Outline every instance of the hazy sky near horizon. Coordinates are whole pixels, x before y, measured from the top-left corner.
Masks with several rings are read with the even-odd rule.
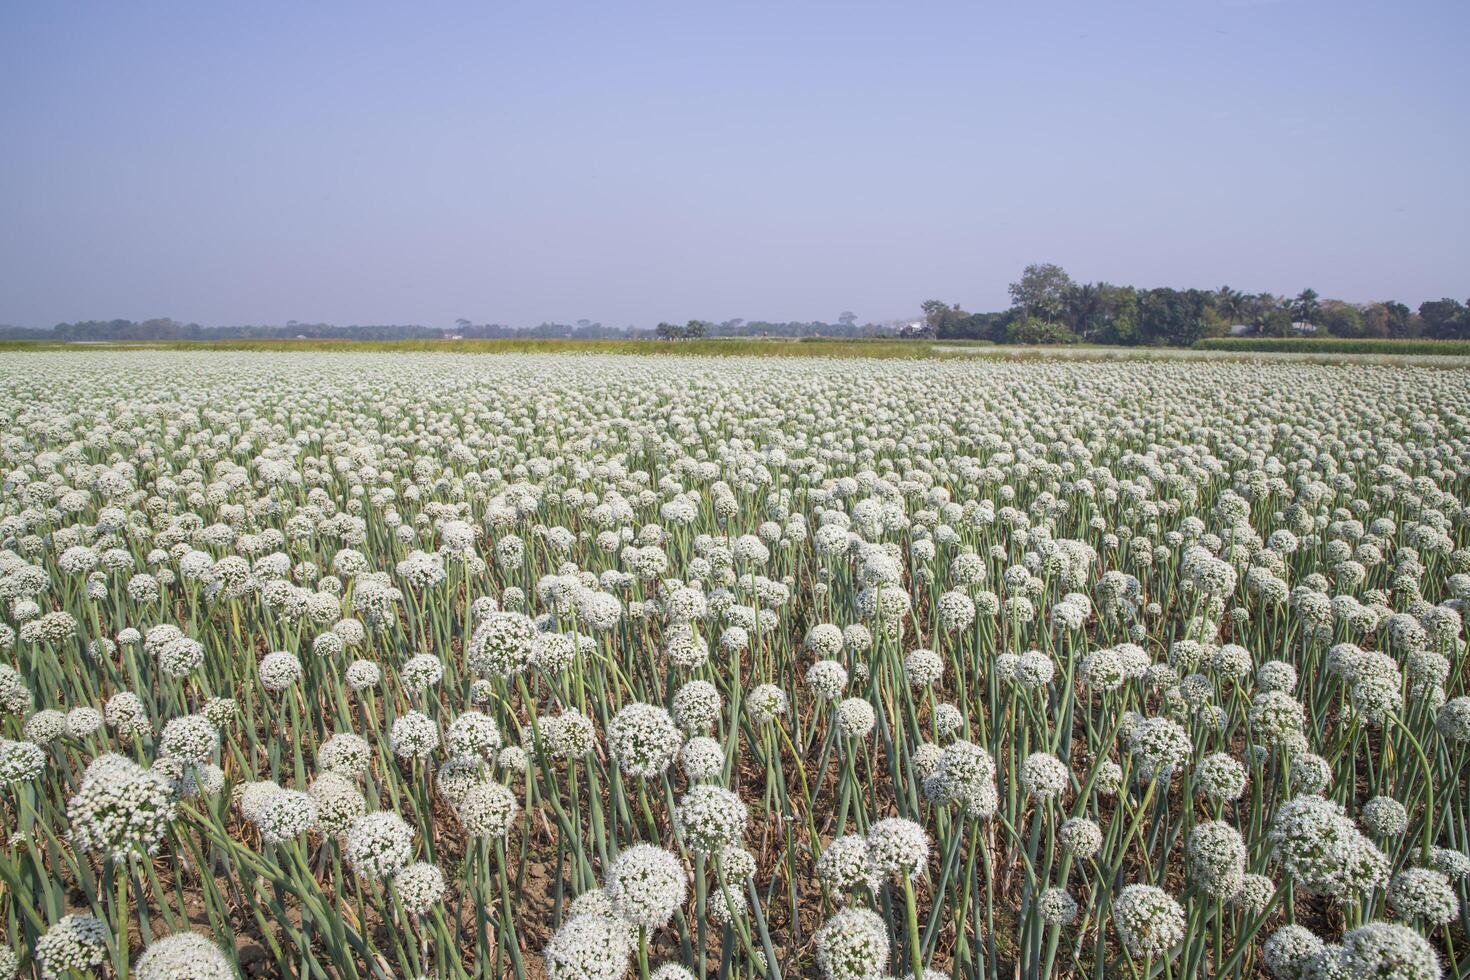
[[[1470,3],[1333,0],[1114,2],[389,3],[193,3],[6,3],[0,17],[0,323],[43,327],[62,320],[167,317],[213,325],[298,322],[451,324],[456,317],[521,326],[590,318],[615,326],[701,319],[833,320],[845,309],[872,321],[910,315],[929,297],[984,311],[1007,306],[1006,286],[1027,262],[1058,261],[1078,280],[1319,293],[1358,301],[1470,296],[1470,69]]]

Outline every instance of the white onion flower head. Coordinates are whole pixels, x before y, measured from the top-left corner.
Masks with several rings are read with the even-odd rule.
[[[1239,885],[1229,899],[1229,903],[1232,907],[1242,911],[1251,916],[1258,916],[1266,910],[1275,895],[1276,885],[1268,876],[1247,872],[1240,879]]]
[[[667,850],[648,844],[638,844],[621,851],[608,869],[605,885],[614,908],[619,915],[634,925],[651,930],[660,928],[669,922],[675,909],[685,902],[687,890],[687,876],[678,858]]]
[[[66,734],[74,738],[83,739],[90,737],[102,727],[103,719],[101,712],[92,707],[81,706],[72,709],[66,713]]]
[[[500,769],[516,773],[523,773],[528,769],[529,761],[527,753],[520,746],[507,746],[502,748],[497,756],[496,763]]]
[[[663,773],[674,760],[683,742],[682,735],[666,709],[640,702],[634,702],[622,707],[607,725],[606,738],[610,753],[621,769],[631,775],[643,778],[653,778]]]
[[[257,822],[264,804],[275,794],[282,791],[282,787],[270,780],[258,780],[235,785],[233,793],[233,798],[242,816],[253,823]]]
[[[31,741],[15,741],[0,739],[0,782],[11,784],[31,781],[41,776],[45,770],[47,762],[45,751],[38,745]]]
[[[317,824],[317,808],[314,800],[309,794],[291,790],[279,789],[261,802],[253,818],[266,844],[280,844],[298,837]]]
[[[1393,923],[1373,922],[1345,933],[1339,958],[1340,965],[1347,977],[1391,977],[1397,980],[1438,980],[1442,975],[1442,967],[1438,954],[1424,937],[1409,927]]]
[[[152,727],[142,701],[137,695],[129,691],[122,691],[113,695],[106,703],[104,711],[108,724],[114,728],[120,736],[126,738],[152,732]]]
[[[1470,856],[1461,851],[1436,846],[1432,851],[1432,862],[1435,868],[1452,881],[1461,882],[1470,877]]]
[[[1055,673],[1055,666],[1050,657],[1038,650],[1028,650],[1019,656],[1015,663],[1013,672],[1015,680],[1024,687],[1032,689],[1042,688],[1050,683]]]
[[[1392,877],[1388,891],[1388,902],[1391,908],[1403,918],[1412,922],[1422,922],[1431,927],[1448,925],[1459,916],[1459,900],[1455,890],[1445,875],[1437,870],[1419,867],[1406,867]]]
[[[1360,821],[1371,833],[1381,837],[1398,837],[1406,832],[1409,820],[1407,809],[1398,801],[1386,796],[1376,796],[1365,803],[1360,813]]]
[[[781,688],[773,684],[761,684],[750,691],[745,700],[744,707],[752,722],[757,725],[767,724],[786,712],[788,705],[788,697]]]
[[[6,664],[0,663],[0,710],[13,714],[22,714],[30,709],[33,702],[33,696],[24,679],[15,669]]]
[[[573,759],[585,757],[595,749],[597,742],[596,730],[591,719],[575,708],[566,708],[559,715],[542,717],[539,721],[540,733],[552,755],[556,757]]]
[[[134,965],[134,972],[138,980],[235,980],[238,974],[224,950],[211,938],[195,932],[182,932],[154,940]]]
[[[867,836],[867,860],[872,873],[879,878],[899,877],[914,878],[927,866],[930,847],[927,835],[922,826],[908,819],[895,817],[880,820],[870,826]]]
[[[1248,776],[1245,766],[1228,753],[1219,752],[1205,757],[1197,765],[1194,772],[1194,783],[1199,794],[1214,803],[1221,804],[1239,799],[1246,788]]]
[[[471,710],[459,714],[446,730],[444,740],[447,750],[453,754],[478,754],[488,759],[498,751],[502,744],[502,735],[494,719],[482,712]]]
[[[872,636],[867,627],[860,623],[853,623],[843,628],[843,647],[851,654],[856,655],[866,652],[872,646]]]
[[[866,838],[859,835],[847,835],[833,839],[823,850],[816,863],[816,872],[819,879],[839,902],[845,901],[848,893],[860,888],[876,891],[880,880],[868,862]]]
[[[1027,757],[1021,765],[1019,779],[1028,794],[1040,800],[1056,800],[1070,784],[1071,774],[1066,765],[1057,757],[1048,753],[1036,752]]]
[[[289,688],[299,681],[303,674],[302,664],[295,654],[285,651],[278,651],[269,654],[260,661],[258,668],[258,674],[262,687],[268,692],[279,693]]]
[[[714,739],[706,736],[696,736],[685,743],[680,751],[679,760],[686,777],[692,784],[718,779],[723,771],[725,760],[724,750],[720,743]]]
[[[737,844],[743,839],[748,819],[748,808],[734,792],[712,784],[700,784],[691,788],[682,798],[675,814],[677,829],[690,848],[697,853],[708,855],[718,852],[722,848]]]
[[[426,653],[415,655],[404,662],[399,673],[405,690],[412,694],[421,692],[437,684],[442,680],[444,672],[443,663],[435,656]]]
[[[1244,878],[1247,856],[1245,843],[1239,831],[1223,821],[1206,821],[1195,824],[1187,840],[1186,850],[1191,880],[1206,894],[1220,902],[1235,895]]]
[[[337,772],[352,778],[357,778],[367,773],[373,754],[371,745],[362,737],[350,732],[340,732],[333,735],[320,745],[317,754],[317,765],[324,770]]]
[[[372,661],[364,659],[357,659],[350,664],[344,673],[344,678],[349,688],[354,692],[361,692],[376,687],[381,679],[381,668]]]
[[[1256,670],[1256,686],[1262,691],[1282,691],[1290,694],[1297,687],[1298,677],[1296,668],[1287,661],[1265,661]]]
[[[1103,834],[1100,826],[1094,821],[1088,818],[1079,816],[1070,818],[1063,822],[1058,831],[1058,843],[1077,860],[1084,861],[1093,858],[1101,849],[1103,842]]]
[[[393,877],[392,886],[404,908],[410,915],[424,916],[443,898],[446,888],[444,875],[437,865],[426,862],[417,862],[401,870]]]
[[[713,684],[702,680],[690,680],[683,685],[675,692],[672,704],[672,717],[686,733],[692,734],[708,732],[719,718],[723,699]]]
[[[1048,924],[1066,926],[1075,921],[1079,910],[1077,901],[1063,888],[1053,887],[1045,890],[1037,897],[1037,912],[1041,919]]]
[[[100,965],[106,957],[110,934],[105,924],[99,919],[90,915],[68,914],[56,922],[37,940],[34,952],[36,959],[43,969],[43,975],[49,977],[64,977],[73,971],[88,976],[93,967]]]
[[[143,768],[123,755],[108,754],[97,757],[89,764],[76,794],[66,805],[72,842],[79,852],[95,852],[114,862],[155,854],[167,836],[168,827],[176,812],[171,782],[161,774]]]
[[[1320,795],[1331,785],[1334,774],[1331,764],[1321,756],[1308,752],[1293,754],[1288,769],[1288,780],[1294,792]]]
[[[1438,710],[1435,725],[1440,735],[1448,741],[1456,743],[1470,742],[1470,696],[1459,696],[1448,701]]]
[[[958,739],[944,749],[935,772],[925,783],[926,792],[939,803],[959,803],[967,816],[984,820],[992,819],[998,810],[999,798],[995,780],[996,769],[993,757],[974,743]]]
[[[543,953],[547,977],[551,980],[620,980],[627,972],[635,941],[625,924],[617,918],[597,913],[583,913],[569,917],[554,934]]]
[[[343,833],[360,817],[366,813],[366,801],[356,784],[348,776],[327,769],[308,786],[308,794],[315,805],[317,825],[323,832],[334,835]]]
[[[738,888],[748,879],[756,875],[757,865],[754,855],[744,847],[733,845],[721,848],[715,856],[720,880],[727,886]]]
[[[401,816],[390,811],[377,811],[358,818],[347,830],[344,854],[348,864],[359,877],[368,880],[385,880],[391,878],[411,862],[413,852],[414,830]]]
[[[883,974],[889,960],[890,947],[887,928],[880,917],[868,909],[844,908],[833,915],[816,933],[817,961],[825,980],[873,980]]]
[[[808,669],[805,676],[806,683],[814,697],[823,700],[835,700],[841,696],[847,687],[848,674],[843,665],[833,660],[819,660]]]
[[[1114,900],[1112,913],[1121,943],[1134,959],[1157,960],[1172,956],[1172,950],[1185,938],[1185,912],[1175,899],[1162,889],[1150,885],[1132,884],[1123,888]]]
[[[520,810],[519,801],[514,792],[497,781],[483,781],[470,786],[465,792],[457,807],[457,813],[464,830],[470,837],[493,839],[505,839]]]
[[[843,636],[841,628],[829,623],[821,623],[811,627],[806,634],[804,647],[819,659],[830,659],[835,657],[843,648]]]
[[[219,741],[219,733],[214,724],[201,713],[172,719],[165,724],[160,735],[160,745],[164,753],[177,757],[191,764],[199,765],[209,761]]]
[[[1135,724],[1128,736],[1129,750],[1133,757],[1135,770],[1141,781],[1156,779],[1167,783],[1181,766],[1187,765],[1193,753],[1193,744],[1188,734],[1177,722],[1165,717],[1153,717],[1144,719]]]
[[[522,672],[530,665],[538,635],[535,623],[529,616],[515,612],[495,612],[487,616],[476,628],[467,647],[467,661],[471,670],[484,676],[510,678]]]
[[[1318,796],[1302,795],[1293,798],[1280,806],[1272,819],[1268,835],[1273,857],[1300,886],[1313,894],[1330,896],[1342,902],[1356,902],[1361,894],[1386,884],[1389,876],[1388,860],[1345,814],[1340,805]]]
[[[1307,969],[1313,957],[1325,947],[1323,941],[1308,929],[1299,925],[1286,925],[1278,929],[1267,938],[1262,947],[1263,958],[1268,972],[1277,980],[1305,980]]]
[[[437,724],[425,715],[416,711],[411,711],[395,719],[390,732],[390,742],[394,751],[402,759],[420,759],[427,758],[439,747],[440,737]]]
[[[843,737],[853,739],[862,739],[870,734],[876,723],[876,713],[870,702],[865,699],[853,697],[842,700],[837,706],[835,713],[835,719],[838,730]]]
[[[907,681],[912,687],[929,687],[941,680],[944,669],[943,659],[934,651],[926,649],[917,649],[910,652],[904,659],[904,670]]]

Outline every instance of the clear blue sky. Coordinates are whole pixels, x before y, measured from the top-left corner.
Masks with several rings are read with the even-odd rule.
[[[309,322],[450,324],[456,317],[520,325],[591,318],[615,326],[694,318],[833,319],[845,309],[874,320],[910,315],[931,296],[982,310],[1006,306],[1006,285],[1026,262],[1056,261],[1081,280],[1295,292],[1304,287],[1356,301],[1470,296],[1470,3],[1331,0],[1012,3],[959,2],[395,3],[66,3],[6,2],[0,19],[0,323],[36,326],[87,318],[167,316],[209,324]]]

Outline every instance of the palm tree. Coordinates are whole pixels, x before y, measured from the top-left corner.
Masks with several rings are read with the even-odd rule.
[[[1092,283],[1068,285],[1063,294],[1063,316],[1068,325],[1080,340],[1088,340],[1102,325],[1104,307],[1102,294],[1098,286]]]
[[[1291,304],[1290,309],[1294,320],[1309,324],[1315,324],[1322,311],[1318,292],[1309,288],[1302,291]]]
[[[1216,290],[1215,306],[1220,315],[1231,324],[1242,322],[1249,313],[1251,305],[1250,298],[1246,293],[1225,285]]]

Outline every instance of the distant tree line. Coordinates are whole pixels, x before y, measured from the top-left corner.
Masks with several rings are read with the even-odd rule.
[[[1081,342],[1104,344],[1187,346],[1204,337],[1228,334],[1274,337],[1313,334],[1350,338],[1470,339],[1470,308],[1451,298],[1422,303],[1416,311],[1395,300],[1362,304],[1322,298],[1310,288],[1291,298],[1268,293],[1250,294],[1225,286],[1216,290],[1153,288],[1075,282],[1058,264],[1030,264],[1009,288],[1012,307],[997,313],[969,313],[959,305],[930,300],[922,304],[921,335],[941,339],[965,339],[1024,344]]]
[[[162,341],[200,341],[250,339],[434,340],[460,338],[471,339],[679,340],[706,337],[875,337],[896,335],[897,323],[857,325],[854,314],[844,313],[837,322],[775,322],[734,319],[721,322],[691,320],[684,324],[661,323],[653,329],[632,326],[616,327],[585,319],[569,324],[547,322],[531,327],[515,327],[499,324],[477,324],[462,318],[451,329],[411,325],[339,325],[290,321],[285,325],[203,326],[162,317],[145,321],[115,320],[60,323],[46,330],[0,325],[0,339],[41,340],[71,342]]]
[[[206,327],[196,323],[186,323],[167,318],[156,318],[143,321],[116,320],[60,323],[49,329],[38,330],[16,327],[0,327],[0,339],[36,339],[73,342],[158,341],[203,341],[227,339],[287,339],[291,338],[381,340],[408,339],[440,339],[452,331],[412,325],[386,325],[342,326],[291,322],[283,326],[266,325]]]
[[[0,339],[33,339],[75,342],[261,339],[433,340],[442,339],[624,339],[674,341],[714,337],[900,337],[973,340],[1021,344],[1085,343],[1130,345],[1189,346],[1201,338],[1231,334],[1274,338],[1306,334],[1375,339],[1470,339],[1470,307],[1450,297],[1421,303],[1416,311],[1395,300],[1361,304],[1322,298],[1310,288],[1293,297],[1247,293],[1225,286],[1213,290],[1134,287],[1107,283],[1077,283],[1057,264],[1028,265],[1009,289],[1012,306],[999,312],[970,313],[960,305],[931,300],[922,303],[920,320],[859,323],[856,314],[846,310],[834,321],[690,320],[683,324],[661,322],[654,328],[614,327],[583,318],[571,324],[549,322],[523,328],[459,319],[451,329],[411,325],[338,325],[289,321],[286,325],[205,326],[168,319],[62,322],[47,330],[0,326]]]

